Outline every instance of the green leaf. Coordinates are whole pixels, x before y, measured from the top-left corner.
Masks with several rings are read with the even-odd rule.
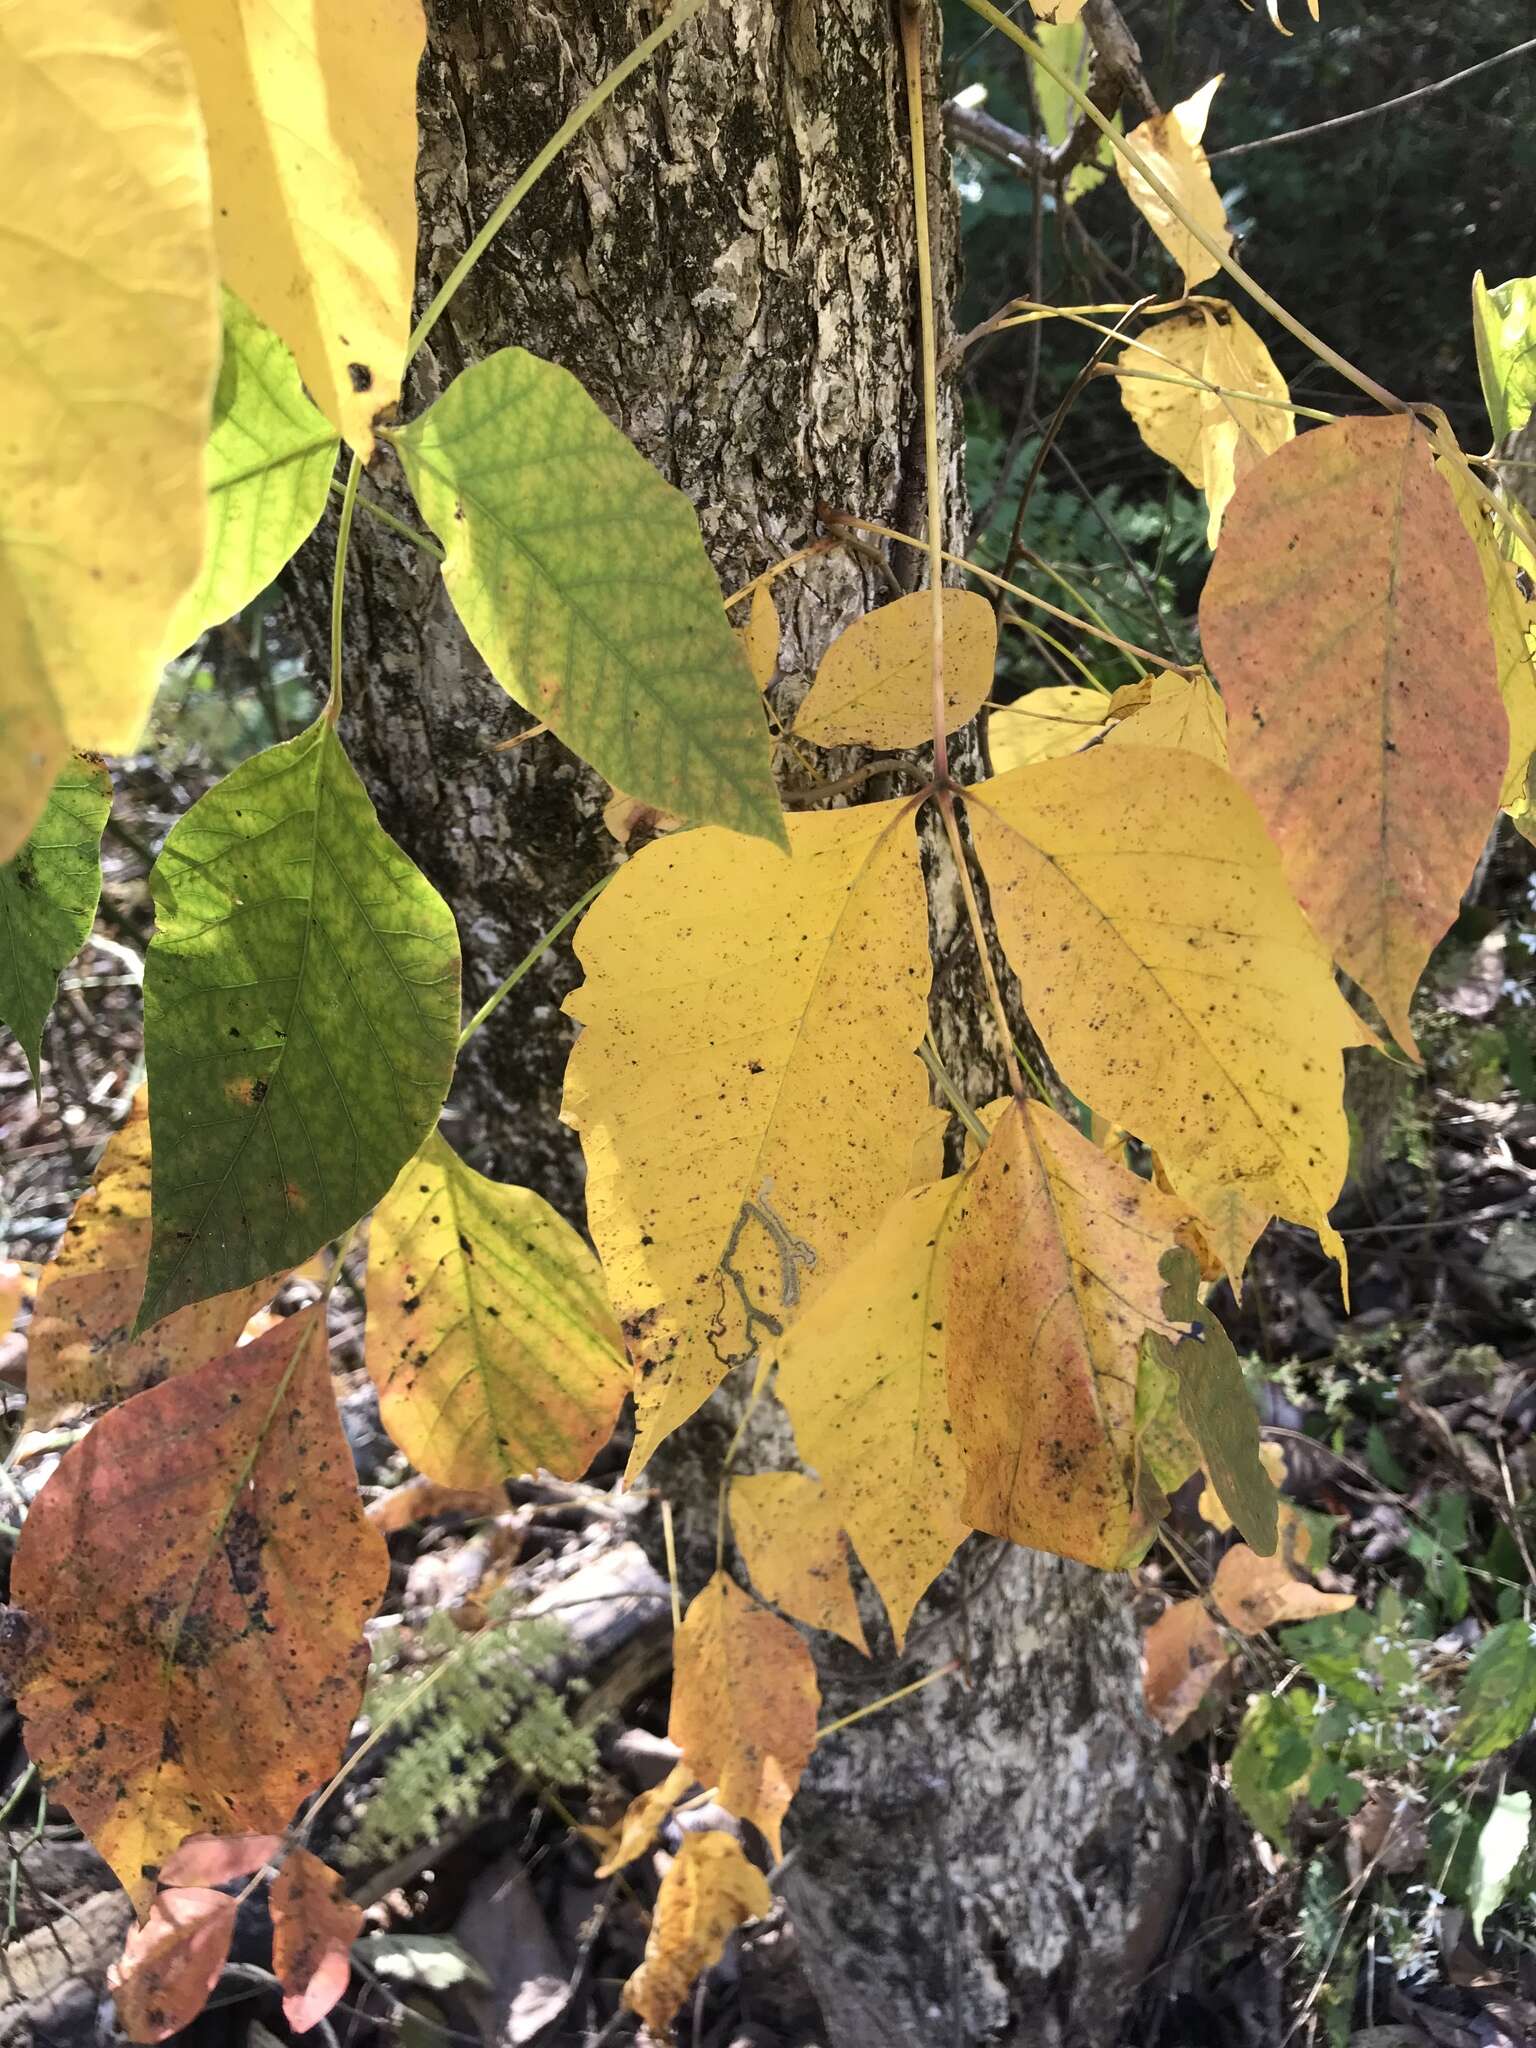
[[[1198,1269],[1192,1255],[1181,1246],[1164,1253],[1158,1265],[1166,1283],[1161,1306],[1170,1320],[1191,1320],[1193,1332],[1174,1343],[1163,1333],[1149,1333],[1146,1344],[1160,1365],[1177,1379],[1179,1418],[1199,1446],[1206,1473],[1223,1507],[1255,1553],[1273,1556],[1278,1541],[1278,1499],[1273,1482],[1261,1462],[1257,1415],[1237,1355],[1222,1325],[1197,1297]]]
[[[383,831],[331,725],[323,717],[297,738],[252,757],[198,801],[171,831],[152,877],[158,923],[146,960],[145,1037],[151,1111],[153,1241],[138,1331],[178,1307],[293,1267],[348,1228],[384,1194],[435,1123],[453,1071],[459,1020],[459,950],[452,915],[435,890]]]
[[[1248,1819],[1277,1846],[1284,1846],[1291,1807],[1315,1763],[1311,1695],[1294,1691],[1280,1695],[1260,1694],[1250,1703],[1230,1764],[1232,1794]]]
[[[1489,289],[1481,271],[1476,272],[1473,283],[1474,334],[1480,379],[1495,443],[1522,429],[1536,406],[1536,277],[1517,278]]]
[[[1485,1919],[1503,1903],[1508,1891],[1510,1880],[1526,1848],[1530,1833],[1531,1801],[1527,1791],[1506,1792],[1496,1799],[1478,1834],[1467,1897],[1474,1941],[1482,1942]]]
[[[609,421],[571,374],[518,348],[502,350],[462,373],[429,411],[393,436],[422,514],[446,547],[443,578],[476,649],[507,691],[624,793],[692,822],[712,822],[788,847],[774,786],[759,690],[726,617],[693,510]]]
[[[207,456],[208,543],[201,576],[178,608],[167,643],[172,654],[189,646],[210,625],[226,620],[262,592],[313,531],[325,505],[339,441],[335,431],[307,397],[289,348],[226,289],[223,295],[224,339]]]
[[[1449,1733],[1449,1747],[1466,1762],[1484,1758],[1525,1736],[1536,1713],[1536,1631],[1524,1620],[1515,1620],[1492,1628],[1481,1642],[1464,1675],[1458,1695],[1459,1714]]]
[[[376,1976],[397,1983],[446,1992],[463,1985],[489,1991],[490,1982],[479,1963],[452,1937],[390,1933],[367,1934],[354,1944],[353,1954],[361,1966]]]
[[[0,1020],[16,1034],[37,1084],[43,1025],[54,1000],[58,976],[92,929],[100,888],[100,841],[112,801],[111,775],[101,762],[76,754],[62,768],[39,819],[13,859],[0,868]]]
[[[1281,1631],[1278,1639],[1285,1655],[1292,1658],[1334,1696],[1368,1712],[1379,1706],[1379,1695],[1369,1643],[1375,1626],[1371,1613],[1357,1607],[1290,1626]]]

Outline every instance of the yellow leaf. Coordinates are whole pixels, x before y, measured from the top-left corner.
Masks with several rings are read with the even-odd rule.
[[[1146,701],[1110,726],[1105,744],[1166,748],[1193,753],[1223,769],[1227,768],[1227,720],[1223,701],[1205,676],[1188,677],[1166,672],[1150,680]]]
[[[662,1782],[637,1796],[627,1808],[608,1853],[594,1874],[602,1880],[631,1863],[650,1848],[667,1816],[688,1791],[695,1780],[692,1766],[679,1762]]]
[[[1082,11],[1084,0],[1031,0],[1032,9],[1039,20],[1050,24],[1065,25],[1074,22]]]
[[[912,1138],[929,1100],[925,1071],[912,1054],[926,1027],[930,964],[926,905],[910,805],[895,802],[787,820],[794,859],[788,863],[734,833],[711,826],[652,843],[622,869],[580,925],[575,948],[588,978],[565,1005],[583,1028],[567,1067],[564,1115],[583,1135],[589,1222],[639,1378],[632,1476],[736,1364],[775,1340],[810,1285],[821,1286],[868,1238],[909,1175]]]
[[[745,622],[739,629],[750,670],[760,689],[766,689],[773,679],[779,660],[780,626],[771,584],[758,584],[750,600]]]
[[[903,1196],[886,1214],[875,1237],[789,1331],[781,1350],[776,1389],[792,1420],[799,1454],[818,1474],[888,1612],[898,1648],[919,1600],[968,1531],[958,1511],[965,1478],[950,1423],[943,1343],[950,1242],[964,1180],[958,1175]]]
[[[1073,754],[1105,730],[1111,700],[1105,692],[1080,685],[1060,685],[1033,690],[1015,702],[992,711],[987,722],[987,745],[994,773],[1001,774],[1036,763]]]
[[[765,1878],[748,1861],[736,1839],[721,1831],[689,1833],[660,1886],[643,1962],[624,1986],[624,2001],[658,2038],[665,2038],[695,1979],[719,1960],[730,1932],[744,1921],[768,1915],[773,1903]]]
[[[1294,415],[1285,408],[1289,390],[1262,339],[1234,308],[1203,306],[1152,325],[1120,354],[1119,395],[1148,445],[1207,496],[1209,545],[1215,549],[1225,508],[1243,476],[1269,454],[1295,437]],[[1278,405],[1255,404],[1227,394],[1242,392],[1275,399]],[[1220,391],[1156,379],[1182,377],[1198,379]]]
[[[0,7],[0,156],[7,221],[6,315],[0,357],[7,425],[0,443],[0,860],[12,857],[39,813],[68,746],[118,754],[136,746],[156,687],[171,614],[199,572],[205,539],[204,451],[219,356],[219,307],[207,159],[193,81],[159,0],[74,0],[65,8],[7,0]]]
[[[1533,663],[1533,648],[1536,644],[1536,607],[1522,592],[1514,563],[1501,553],[1494,527],[1461,466],[1438,459],[1436,466],[1449,485],[1462,521],[1477,550],[1496,653],[1499,685],[1509,723],[1509,744],[1507,766],[1499,800],[1501,807],[1517,818],[1529,812],[1528,774],[1536,745],[1536,667]]]
[[[1296,1567],[1306,1565],[1310,1539],[1306,1527],[1293,1510],[1281,1505],[1281,1543],[1273,1556],[1261,1557],[1244,1544],[1233,1545],[1221,1558],[1212,1586],[1212,1598],[1223,1619],[1244,1635],[1254,1635],[1281,1623],[1307,1620],[1353,1607],[1355,1595],[1325,1592],[1298,1576]]]
[[[795,732],[822,745],[862,744],[889,749],[912,748],[933,738],[932,608],[929,592],[920,590],[859,618],[830,644],[795,721]],[[990,692],[996,661],[996,619],[991,605],[977,593],[946,588],[942,600],[946,731],[952,731],[973,719]]]
[[[1220,73],[1189,99],[1138,126],[1128,138],[1190,217],[1229,253],[1232,239],[1201,141],[1214,93],[1223,80]],[[1144,177],[1117,150],[1114,165],[1130,197],[1182,271],[1186,290],[1215,274],[1221,266]]]
[[[793,1472],[772,1472],[733,1479],[730,1489],[730,1514],[735,1537],[750,1575],[763,1597],[797,1620],[836,1634],[867,1655],[867,1646],[849,1574],[848,1545],[835,1505],[817,1478]]]
[[[1174,1734],[1197,1709],[1217,1677],[1232,1663],[1232,1652],[1200,1600],[1189,1599],[1172,1602],[1146,1632],[1143,1644],[1143,1688],[1148,1711],[1166,1733]]]
[[[232,1347],[252,1314],[278,1287],[277,1277],[187,1306],[162,1319],[137,1339],[128,1338],[144,1287],[151,1236],[151,1172],[147,1092],[139,1088],[127,1118],[107,1143],[90,1188],[80,1197],[53,1258],[41,1271],[29,1341],[27,1426],[33,1430],[48,1430],[202,1365]]]
[[[1232,1520],[1208,1479],[1198,1498],[1198,1513],[1214,1529],[1223,1534],[1233,1527]],[[1264,1443],[1259,1450],[1260,1459],[1276,1490],[1283,1489],[1286,1477],[1286,1463],[1283,1449],[1276,1443]]]
[[[318,405],[366,462],[373,451],[375,420],[399,398],[416,263],[416,77],[426,37],[421,0],[354,0],[344,9],[316,0],[171,0],[207,115],[222,275],[255,314],[287,342]]]
[[[365,1357],[379,1395],[383,1426],[417,1469],[447,1486],[476,1489],[543,1468],[560,1478],[578,1479],[611,1433],[630,1380],[621,1339],[595,1258],[576,1231],[533,1191],[492,1181],[473,1170],[434,1131],[375,1211],[370,1235]]]
[[[820,1696],[810,1652],[797,1630],[755,1603],[725,1572],[717,1572],[690,1605],[675,1638],[669,1735],[701,1784],[717,1786],[719,1800],[732,1814],[759,1827],[777,1861],[782,1855],[782,1822],[814,1745]]]
[[[1334,958],[1374,998],[1397,1041],[1416,1058],[1409,1003],[1429,953],[1456,915],[1497,810],[1510,749],[1481,570],[1449,489],[1435,470],[1427,439],[1412,417],[1344,419],[1308,433],[1273,456],[1246,482],[1233,504],[1201,599],[1200,625],[1208,663],[1228,705],[1231,770],[1251,795],[1275,842],[1289,887]]]
[[[952,1242],[945,1335],[951,1413],[968,1480],[960,1512],[971,1525],[1016,1542],[1109,1568],[1125,1563],[1145,1542],[1149,1529],[1135,1499],[1135,1411],[1138,1349],[1148,1325],[1164,1327],[1158,1257],[1173,1245],[1181,1206],[1107,1156],[1044,1104],[1009,1105],[965,1189],[964,1214]]]
[[[1327,954],[1289,895],[1273,844],[1250,800],[1229,776],[1195,754],[1105,746],[980,784],[966,795],[968,812],[1005,952],[1057,1070],[1074,1093],[1156,1150],[1178,1199],[1194,1210],[1234,1280],[1269,1216],[1279,1213],[1316,1230],[1330,1255],[1342,1259],[1342,1245],[1327,1220],[1348,1163],[1348,1131],[1342,1105],[1342,1051],[1371,1041],[1335,986]]]

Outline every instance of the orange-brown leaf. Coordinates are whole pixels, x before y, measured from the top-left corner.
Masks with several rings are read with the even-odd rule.
[[[1206,655],[1228,706],[1230,767],[1256,803],[1278,847],[1289,886],[1336,960],[1376,1000],[1397,1042],[1414,1052],[1408,1004],[1431,949],[1453,920],[1499,806],[1508,753],[1508,731],[1478,556],[1423,435],[1411,418],[1399,416],[1339,420],[1278,450],[1243,482],[1232,502],[1199,610]]]
[[[107,1973],[120,2021],[131,2040],[140,2043],[160,2042],[189,2024],[204,2007],[224,1967],[235,1925],[236,1899],[219,1891],[184,1887],[161,1894],[145,1924],[130,1930],[121,1959]]]
[[[325,2016],[345,1993],[350,1975],[350,1948],[363,1926],[363,1909],[345,1896],[343,1877],[304,1848],[292,1850],[271,1886],[270,1905],[273,1927],[273,1968],[283,1988],[283,2012],[294,2032],[306,2032]]]
[[[695,1978],[719,1960],[730,1932],[745,1920],[766,1916],[773,1903],[764,1877],[747,1859],[734,1837],[719,1831],[705,1831],[688,1835],[660,1887],[643,1962],[624,1987],[624,2001],[657,2037],[665,2037]]]
[[[1192,1599],[1173,1602],[1147,1630],[1143,1645],[1143,1686],[1148,1711],[1166,1733],[1175,1733],[1199,1706],[1217,1677],[1232,1662],[1232,1653],[1201,1601]]]
[[[733,1530],[748,1570],[763,1597],[797,1620],[838,1635],[866,1654],[867,1646],[850,1578],[848,1542],[835,1504],[818,1479],[795,1472],[772,1472],[733,1479],[730,1490],[730,1511]]]
[[[1182,1207],[1101,1151],[1044,1104],[1009,1105],[970,1179],[951,1255],[947,1324],[947,1356],[951,1415],[969,1482],[960,1512],[968,1523],[1013,1541],[1107,1567],[1125,1562],[1147,1534],[1134,1494],[1136,1355],[1148,1326],[1163,1327],[1159,1257],[1173,1245]]]
[[[777,1859],[782,1854],[781,1825],[813,1747],[820,1696],[811,1655],[796,1629],[756,1604],[727,1574],[718,1571],[692,1603],[676,1636],[669,1734],[702,1785],[717,1784],[720,1801],[730,1812],[760,1828]]]
[[[150,1242],[150,1140],[146,1090],[139,1089],[126,1120],[107,1142],[90,1188],[79,1199],[55,1255],[40,1275],[29,1344],[27,1424],[31,1429],[48,1429],[197,1367],[231,1347],[258,1305],[275,1291],[276,1279],[190,1305],[161,1320],[138,1339],[128,1338],[143,1292]]]
[[[324,1311],[312,1308],[194,1372],[137,1395],[111,1412],[68,1452],[30,1510],[11,1579],[25,1640],[16,1684],[30,1751],[142,1911],[162,1860],[190,1833],[279,1829],[337,1762],[359,1701],[367,1654],[360,1634],[387,1581],[386,1546],[364,1518],[329,1379]]]
[[[610,1876],[636,1859],[651,1847],[666,1817],[694,1782],[694,1771],[688,1763],[678,1763],[661,1783],[639,1794],[626,1809],[617,1829],[603,1833],[600,1837],[605,1854],[594,1875],[599,1879]]]
[[[1308,1542],[1307,1528],[1292,1511],[1282,1505],[1280,1542],[1274,1556],[1262,1557],[1241,1543],[1226,1552],[1219,1563],[1212,1587],[1212,1599],[1223,1618],[1243,1635],[1255,1635],[1281,1623],[1302,1621],[1353,1607],[1355,1595],[1322,1591],[1299,1576],[1294,1566],[1306,1563]]]

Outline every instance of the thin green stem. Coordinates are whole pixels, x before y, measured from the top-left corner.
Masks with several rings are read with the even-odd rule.
[[[1332,348],[1268,293],[1201,223],[1197,222],[1133,141],[1119,133],[1077,83],[1054,62],[1042,46],[988,0],[965,0],[965,4],[1031,58],[1096,126],[1115,152],[1135,169],[1190,234],[1237,284],[1241,287],[1307,349],[1388,412],[1403,413],[1411,408]]]
[[[445,560],[445,551],[434,538],[415,529],[360,492],[357,500],[358,508],[440,564]],[[333,495],[344,497],[345,486],[336,478],[330,486]]]
[[[934,760],[934,783],[940,790],[948,786],[947,707],[944,685],[942,502],[937,424],[937,356],[930,234],[930,208],[926,155],[926,128],[922,72],[922,10],[918,0],[902,0],[901,26],[909,128],[919,299],[925,469],[926,519],[929,562]]]
[[[1191,374],[1170,374],[1140,369],[1102,365],[1095,374],[1182,387],[1236,402],[1271,408],[1323,423],[1335,423],[1340,416],[1326,410],[1299,405],[1254,392],[1233,389]],[[1144,345],[1138,341],[1135,346],[1139,349]]]
[[[408,340],[405,361],[408,367],[496,235],[558,155],[623,84],[638,69],[680,28],[700,11],[704,0],[678,0],[658,25],[588,95],[545,144],[490,215],[416,325]]]
[[[456,1049],[459,1053],[509,993],[516,987],[543,955],[613,879],[610,873],[604,876],[583,894],[534,945],[473,1016],[461,1032]]]
[[[344,590],[350,538],[362,467],[360,456],[353,452],[342,496],[337,533],[333,578],[330,630],[330,691],[323,716],[334,726],[340,715],[343,699],[342,673],[343,653]]]
[[[989,1140],[989,1135],[973,1108],[967,1104],[949,1075],[929,1034],[918,1046],[918,1053],[926,1068],[945,1096],[955,1114],[959,1116],[974,1139],[984,1150]]]
[[[959,1660],[952,1660],[923,1677],[843,1716],[816,1730],[814,1741],[817,1746],[829,1736],[893,1705],[947,1676],[955,1674],[960,1668]]]

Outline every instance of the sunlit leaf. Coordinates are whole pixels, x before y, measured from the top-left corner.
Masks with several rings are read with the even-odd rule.
[[[1276,852],[1251,802],[1229,776],[1194,753],[1104,746],[983,783],[967,794],[967,808],[1004,950],[1021,983],[1025,1004],[1062,1078],[1083,1101],[1154,1148],[1181,1203],[1193,1209],[1234,1278],[1270,1215],[1283,1214],[1316,1230],[1331,1256],[1343,1251],[1327,1220],[1348,1164],[1348,1132],[1342,1106],[1342,1050],[1368,1039],[1335,986],[1326,953],[1289,896]]]
[[[575,950],[587,977],[565,1006],[583,1028],[567,1067],[564,1116],[582,1133],[589,1223],[639,1378],[632,1475],[738,1363],[775,1341],[801,1303],[867,1241],[909,1175],[912,1138],[929,1100],[926,1073],[912,1054],[926,1027],[930,971],[927,910],[910,807],[897,801],[790,820],[793,862],[764,855],[733,834],[704,828],[650,844],[617,875],[579,926]]]
[[[1480,1828],[1475,1847],[1467,1900],[1474,1941],[1482,1942],[1487,1916],[1498,1909],[1507,1897],[1511,1880],[1525,1852],[1530,1837],[1531,1799],[1528,1791],[1503,1791],[1495,1800]]]
[[[1090,46],[1084,26],[1075,18],[1079,8],[1058,10],[1056,21],[1041,17],[1033,35],[1054,66],[1085,90],[1089,83]],[[1081,117],[1076,102],[1040,64],[1032,68],[1031,81],[1036,109],[1047,142],[1054,150],[1066,141]],[[1112,146],[1105,137],[1094,136],[1084,156],[1069,173],[1062,194],[1069,206],[1103,182],[1112,158]],[[1123,125],[1119,111],[1112,118],[1117,130]]]
[[[764,1877],[750,1864],[735,1837],[718,1830],[687,1834],[661,1885],[646,1942],[645,1959],[624,1986],[624,2005],[640,2015],[656,2038],[665,2038],[695,1979],[720,1959],[729,1934],[744,1921],[765,1916],[772,1910],[772,1897]]]
[[[668,1815],[695,1782],[693,1768],[685,1763],[678,1763],[661,1782],[638,1795],[630,1804],[616,1830],[604,1832],[602,1838],[607,1846],[607,1852],[594,1874],[599,1881],[630,1865],[651,1847]]]
[[[252,315],[232,292],[224,292],[224,343],[207,455],[208,549],[199,580],[181,603],[164,644],[172,654],[191,645],[206,628],[232,616],[262,592],[313,531],[326,503],[338,445],[336,432],[308,398],[287,345]]]
[[[726,615],[692,507],[615,428],[572,375],[520,348],[501,350],[463,372],[428,410],[394,438],[421,512],[446,547],[445,586],[473,642],[503,687],[617,787],[657,808],[785,844],[759,690]]]
[[[1119,395],[1149,447],[1174,466],[1208,499],[1208,545],[1216,547],[1224,511],[1242,477],[1295,436],[1294,415],[1286,408],[1289,391],[1263,340],[1233,307],[1204,305],[1148,326],[1119,356]],[[1251,393],[1277,402],[1269,405],[1249,402],[1236,393]],[[1181,377],[1220,389],[1195,388]]]
[[[1080,750],[1091,739],[1105,732],[1110,700],[1107,693],[1081,685],[1059,685],[1033,690],[1013,703],[991,711],[986,725],[987,745],[994,772],[999,775],[1037,762],[1059,758]]]
[[[752,675],[760,690],[767,688],[777,671],[780,645],[780,624],[771,584],[759,584],[749,601],[745,621],[736,627]]]
[[[1227,765],[1227,720],[1223,701],[1204,675],[1186,676],[1165,672],[1148,680],[1145,702],[1108,726],[1105,745],[1167,748],[1194,753],[1224,769]]]
[[[1082,10],[1085,0],[1031,0],[1032,9],[1039,20],[1048,24],[1063,25],[1075,22]]]
[[[875,1236],[788,1331],[780,1355],[776,1389],[793,1423],[799,1456],[816,1471],[887,1610],[899,1648],[917,1603],[968,1531],[958,1511],[965,1478],[949,1416],[944,1343],[950,1247],[965,1180],[957,1175],[903,1196],[886,1213]]]
[[[321,409],[366,461],[373,450],[374,422],[399,396],[416,263],[417,74],[426,35],[421,0],[357,0],[342,10],[318,0],[170,0],[207,111],[220,267],[229,286],[287,343]]]
[[[1,156],[7,221],[6,319],[0,349],[7,427],[0,444],[0,861],[12,857],[37,819],[68,746],[117,754],[137,745],[158,680],[166,632],[174,609],[196,577],[204,548],[203,467],[208,411],[218,364],[217,279],[205,139],[193,78],[159,0],[72,0],[67,9],[13,3],[0,12],[0,76],[6,88]]]
[[[1472,287],[1474,340],[1482,389],[1495,443],[1521,431],[1536,407],[1536,277],[1515,278],[1490,289],[1480,270],[1475,273]]]
[[[1495,650],[1499,685],[1509,726],[1509,749],[1499,804],[1518,819],[1529,814],[1529,773],[1536,745],[1536,605],[1523,593],[1515,564],[1501,553],[1494,523],[1476,496],[1464,467],[1441,459],[1436,464],[1455,498],[1458,513],[1477,550]]]
[[[719,1800],[732,1814],[759,1827],[777,1860],[782,1854],[781,1825],[813,1747],[820,1694],[809,1650],[796,1629],[758,1605],[725,1572],[717,1572],[691,1604],[675,1637],[669,1735],[701,1784],[717,1786]]]
[[[205,1834],[190,1836],[160,1865],[159,1880],[164,1887],[215,1887],[244,1879],[278,1860],[286,1841],[281,1834],[246,1833],[218,1836]]]
[[[38,1080],[43,1028],[54,1001],[60,971],[72,959],[92,929],[100,890],[100,841],[112,803],[112,780],[104,763],[76,755],[67,761],[47,795],[46,805],[26,841],[0,869],[0,1021],[13,1032],[25,1053],[35,1084]]]
[[[154,1157],[154,1240],[139,1330],[173,1309],[300,1264],[357,1220],[389,1187],[435,1123],[453,1071],[459,1021],[459,952],[453,917],[435,890],[383,831],[330,723],[324,717],[297,738],[248,759],[198,801],[173,827],[152,876],[158,924],[145,964],[145,1034]]]
[[[221,1355],[235,1343],[250,1316],[274,1290],[276,1281],[266,1281],[181,1308],[136,1339],[129,1335],[142,1294],[151,1240],[150,1131],[146,1091],[138,1090],[125,1121],[108,1140],[91,1185],[78,1200],[53,1257],[40,1273],[29,1338],[26,1418],[29,1429],[44,1430],[80,1420],[81,1414],[114,1404]]]
[[[33,1505],[17,1549],[11,1585],[23,1639],[15,1688],[31,1754],[142,1911],[159,1865],[189,1833],[280,1829],[337,1763],[360,1698],[367,1657],[361,1629],[387,1584],[388,1554],[362,1514],[328,1372],[324,1309],[310,1309],[278,1324],[260,1339],[116,1407],[67,1453]]]
[[[1232,1663],[1232,1652],[1200,1600],[1174,1600],[1147,1629],[1143,1642],[1143,1689],[1148,1711],[1165,1733],[1175,1734],[1202,1703],[1214,1682]]]
[[[1462,1760],[1479,1760],[1525,1737],[1536,1717],[1536,1628],[1521,1618],[1491,1628],[1479,1644],[1461,1682],[1457,1701],[1458,1711],[1446,1744]]]
[[[859,618],[829,645],[795,721],[795,733],[823,745],[863,744],[886,749],[908,749],[933,739],[932,601],[929,592],[919,590]],[[996,661],[996,616],[987,600],[974,592],[946,588],[942,595],[945,730],[952,731],[973,719],[990,692]]]
[[[1223,1619],[1244,1636],[1256,1635],[1285,1622],[1300,1622],[1353,1607],[1354,1594],[1329,1592],[1312,1585],[1298,1573],[1309,1561],[1310,1536],[1305,1522],[1285,1503],[1280,1508],[1278,1548],[1272,1556],[1258,1556],[1246,1543],[1233,1546],[1221,1558],[1212,1586],[1212,1599]]]
[[[1277,1846],[1285,1845],[1290,1812],[1317,1755],[1312,1726],[1314,1711],[1313,1695],[1298,1686],[1285,1693],[1259,1692],[1249,1705],[1230,1764],[1231,1789],[1234,1797],[1246,1817]]]
[[[447,1485],[478,1488],[544,1468],[559,1477],[577,1479],[611,1433],[631,1377],[597,1260],[575,1230],[533,1191],[492,1181],[467,1166],[434,1132],[375,1212],[370,1235],[365,1358],[379,1394],[382,1424],[418,1470]]]
[[[235,1929],[236,1899],[216,1890],[188,1887],[159,1895],[145,1923],[130,1930],[122,1956],[106,1973],[118,2016],[129,2039],[138,2043],[160,2042],[185,2027],[202,2011],[224,1968]]]
[[[1183,212],[1229,253],[1232,241],[1222,201],[1216,189],[1202,143],[1212,99],[1223,78],[1219,73],[1189,99],[1139,125],[1128,138],[1175,198]],[[1114,165],[1132,201],[1181,270],[1186,290],[1215,274],[1222,266],[1142,174],[1117,150]]]
[[[1251,795],[1278,847],[1289,886],[1340,965],[1374,998],[1399,1044],[1414,1053],[1409,1003],[1430,950],[1454,918],[1498,808],[1509,752],[1481,570],[1449,489],[1436,471],[1426,439],[1410,416],[1346,419],[1305,435],[1262,464],[1237,494],[1201,600],[1200,619],[1207,660],[1227,702],[1231,769]]]
[[[365,1923],[363,1909],[345,1896],[343,1877],[307,1850],[297,1846],[288,1853],[269,1893],[273,1930],[273,1970],[283,1989],[283,2014],[295,2032],[307,2032],[343,1998],[350,1978],[350,1949]]]
[[[867,1647],[849,1574],[848,1546],[835,1503],[817,1479],[795,1472],[772,1472],[732,1478],[729,1495],[731,1526],[747,1569],[761,1595],[795,1619],[836,1634],[863,1652]]]
[[[1045,1104],[1009,1105],[965,1188],[964,1212],[951,1244],[945,1339],[951,1418],[968,1480],[959,1511],[968,1524],[1016,1542],[1112,1568],[1143,1548],[1150,1533],[1134,1493],[1134,1430],[1138,1348],[1149,1323],[1162,1324],[1159,1254],[1171,1248],[1182,1211],[1174,1202],[1094,1146]]]

